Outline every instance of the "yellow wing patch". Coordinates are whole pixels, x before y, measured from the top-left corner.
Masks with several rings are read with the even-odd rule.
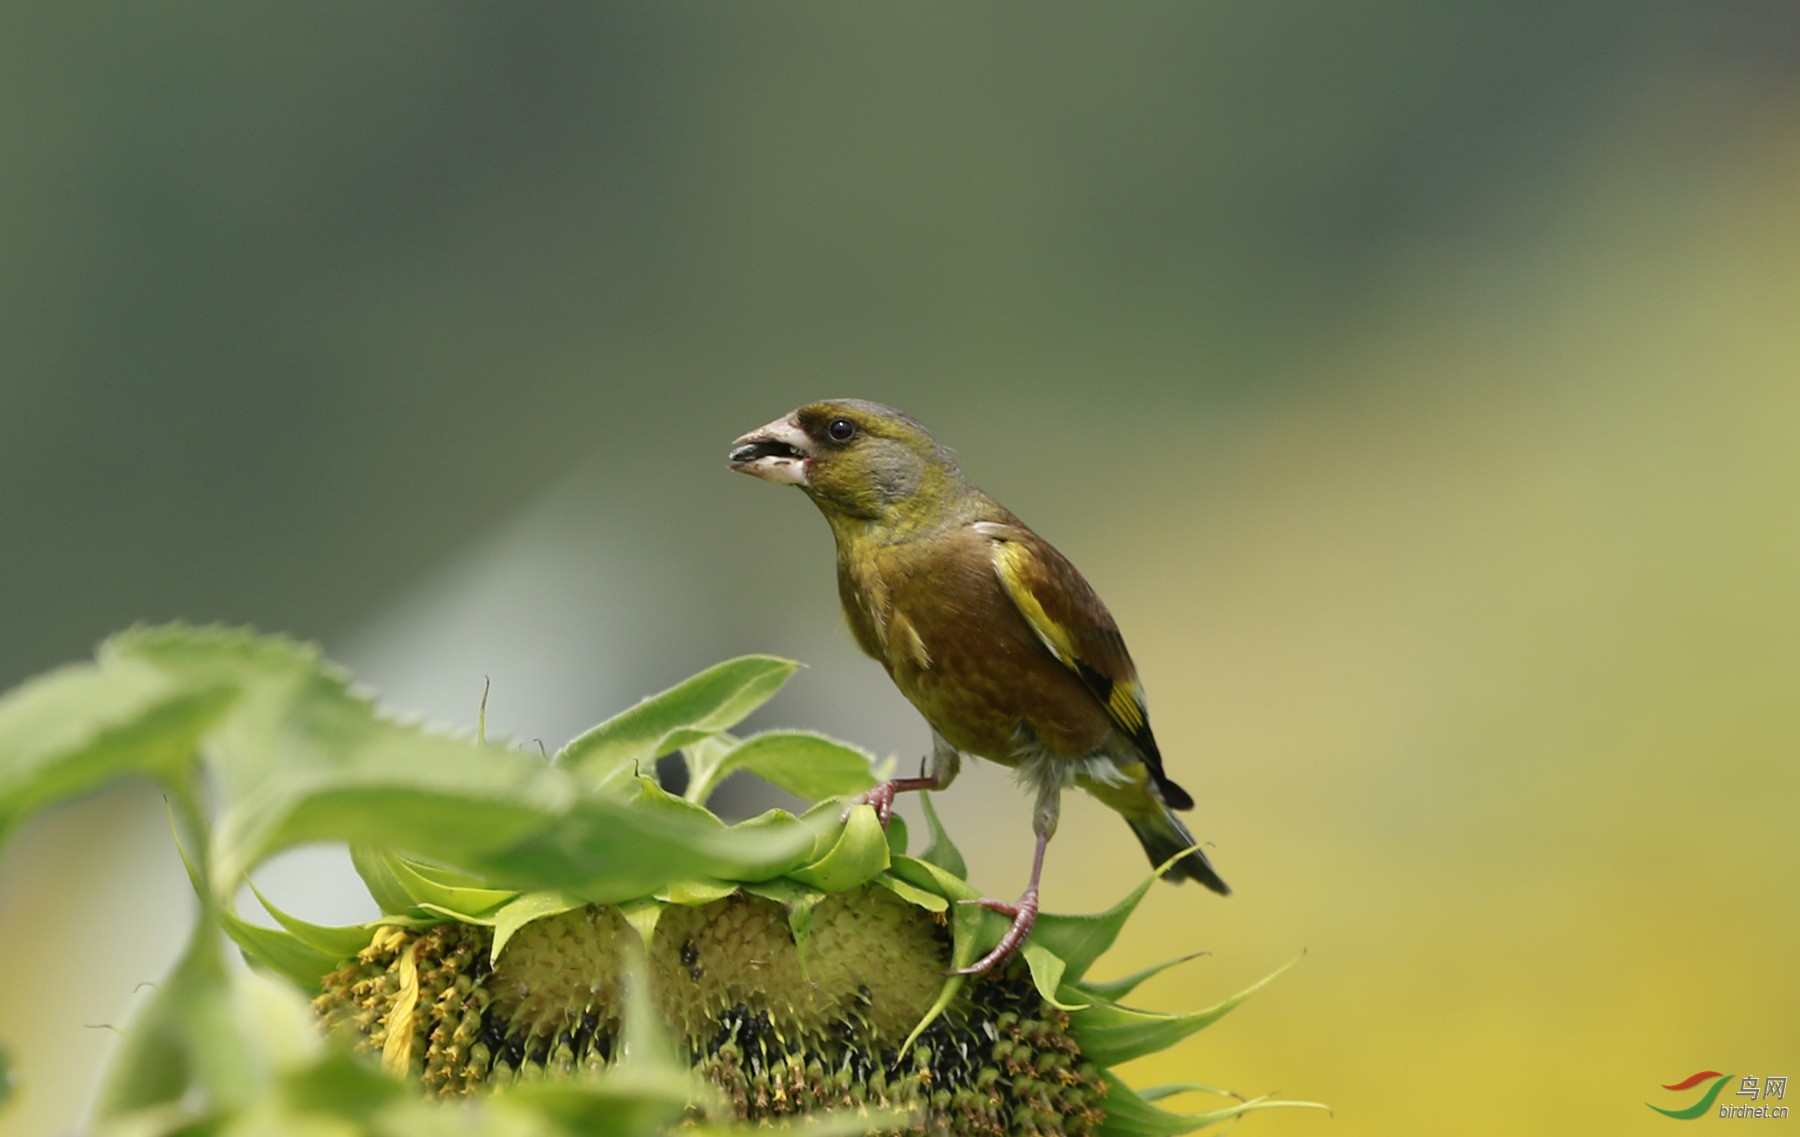
[[[1094,667],[1090,661],[1081,658],[1069,630],[1050,617],[1029,584],[1034,565],[1032,552],[1024,544],[1008,540],[996,533],[988,532],[995,540],[991,554],[996,573],[1006,593],[1042,643],[1066,668],[1075,673],[1104,705],[1110,717],[1125,734],[1136,739],[1147,730],[1141,685],[1134,679],[1117,680]]]
[[[1139,686],[1135,683],[1114,685],[1107,702],[1110,715],[1128,734],[1135,734],[1145,726],[1145,719]]]
[[[1067,630],[1050,618],[1025,579],[1025,567],[1031,559],[1031,552],[1020,544],[1008,541],[996,541],[992,550],[993,564],[1004,589],[1039,639],[1064,666],[1074,670],[1077,666],[1073,644]]]

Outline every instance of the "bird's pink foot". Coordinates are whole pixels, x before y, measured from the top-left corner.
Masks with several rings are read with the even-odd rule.
[[[868,805],[874,808],[880,823],[885,830],[891,817],[893,801],[896,793],[890,782],[882,782],[875,787],[857,794],[851,798],[850,808],[846,809],[840,821],[848,822],[852,811],[857,806]]]
[[[875,810],[879,821],[884,830],[888,825],[892,814],[893,802],[898,793],[919,790],[929,790],[939,788],[937,779],[926,777],[890,779],[857,794],[851,800],[851,808],[860,805],[871,805]],[[841,820],[848,821],[851,810],[846,810]]]
[[[1013,924],[992,951],[968,967],[957,970],[955,974],[972,975],[983,974],[1013,954],[1023,943],[1034,926],[1039,909],[1038,889],[1034,886],[1027,889],[1015,904],[991,898],[963,901],[1013,918]]]

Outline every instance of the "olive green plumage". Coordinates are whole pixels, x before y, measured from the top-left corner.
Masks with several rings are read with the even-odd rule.
[[[947,785],[965,753],[1013,767],[1038,794],[1035,828],[1042,839],[1054,833],[1060,790],[1078,784],[1125,817],[1156,864],[1195,844],[1172,810],[1192,807],[1192,798],[1168,777],[1148,719],[1143,690],[1121,634],[1104,604],[1071,563],[1003,506],[969,484],[948,451],[914,419],[892,408],[862,400],[842,399],[812,403],[736,441],[733,468],[805,491],[823,513],[836,539],[839,592],[856,643],[881,664],[930,725],[935,739],[929,777],[897,784],[902,789]],[[1170,875],[1199,881],[1220,894],[1229,890],[1197,849],[1175,865]]]

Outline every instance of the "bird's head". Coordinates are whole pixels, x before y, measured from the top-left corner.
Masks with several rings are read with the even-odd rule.
[[[811,403],[737,439],[730,454],[732,469],[776,483],[796,485],[810,496],[835,527],[842,522],[868,522],[899,529],[917,526],[940,514],[968,489],[951,455],[915,419],[893,408],[859,399],[836,399]]]

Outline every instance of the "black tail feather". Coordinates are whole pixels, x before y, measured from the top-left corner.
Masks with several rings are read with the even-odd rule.
[[[1202,850],[1194,847],[1196,843],[1192,835],[1172,813],[1165,810],[1158,816],[1141,820],[1127,819],[1154,867],[1159,866],[1185,850],[1193,850],[1170,867],[1164,878],[1170,880],[1194,880],[1220,895],[1229,895],[1231,890],[1214,869]]]
[[[1157,787],[1163,800],[1172,810],[1191,810],[1195,804],[1190,794],[1175,782],[1168,778],[1159,769],[1154,771]]]

